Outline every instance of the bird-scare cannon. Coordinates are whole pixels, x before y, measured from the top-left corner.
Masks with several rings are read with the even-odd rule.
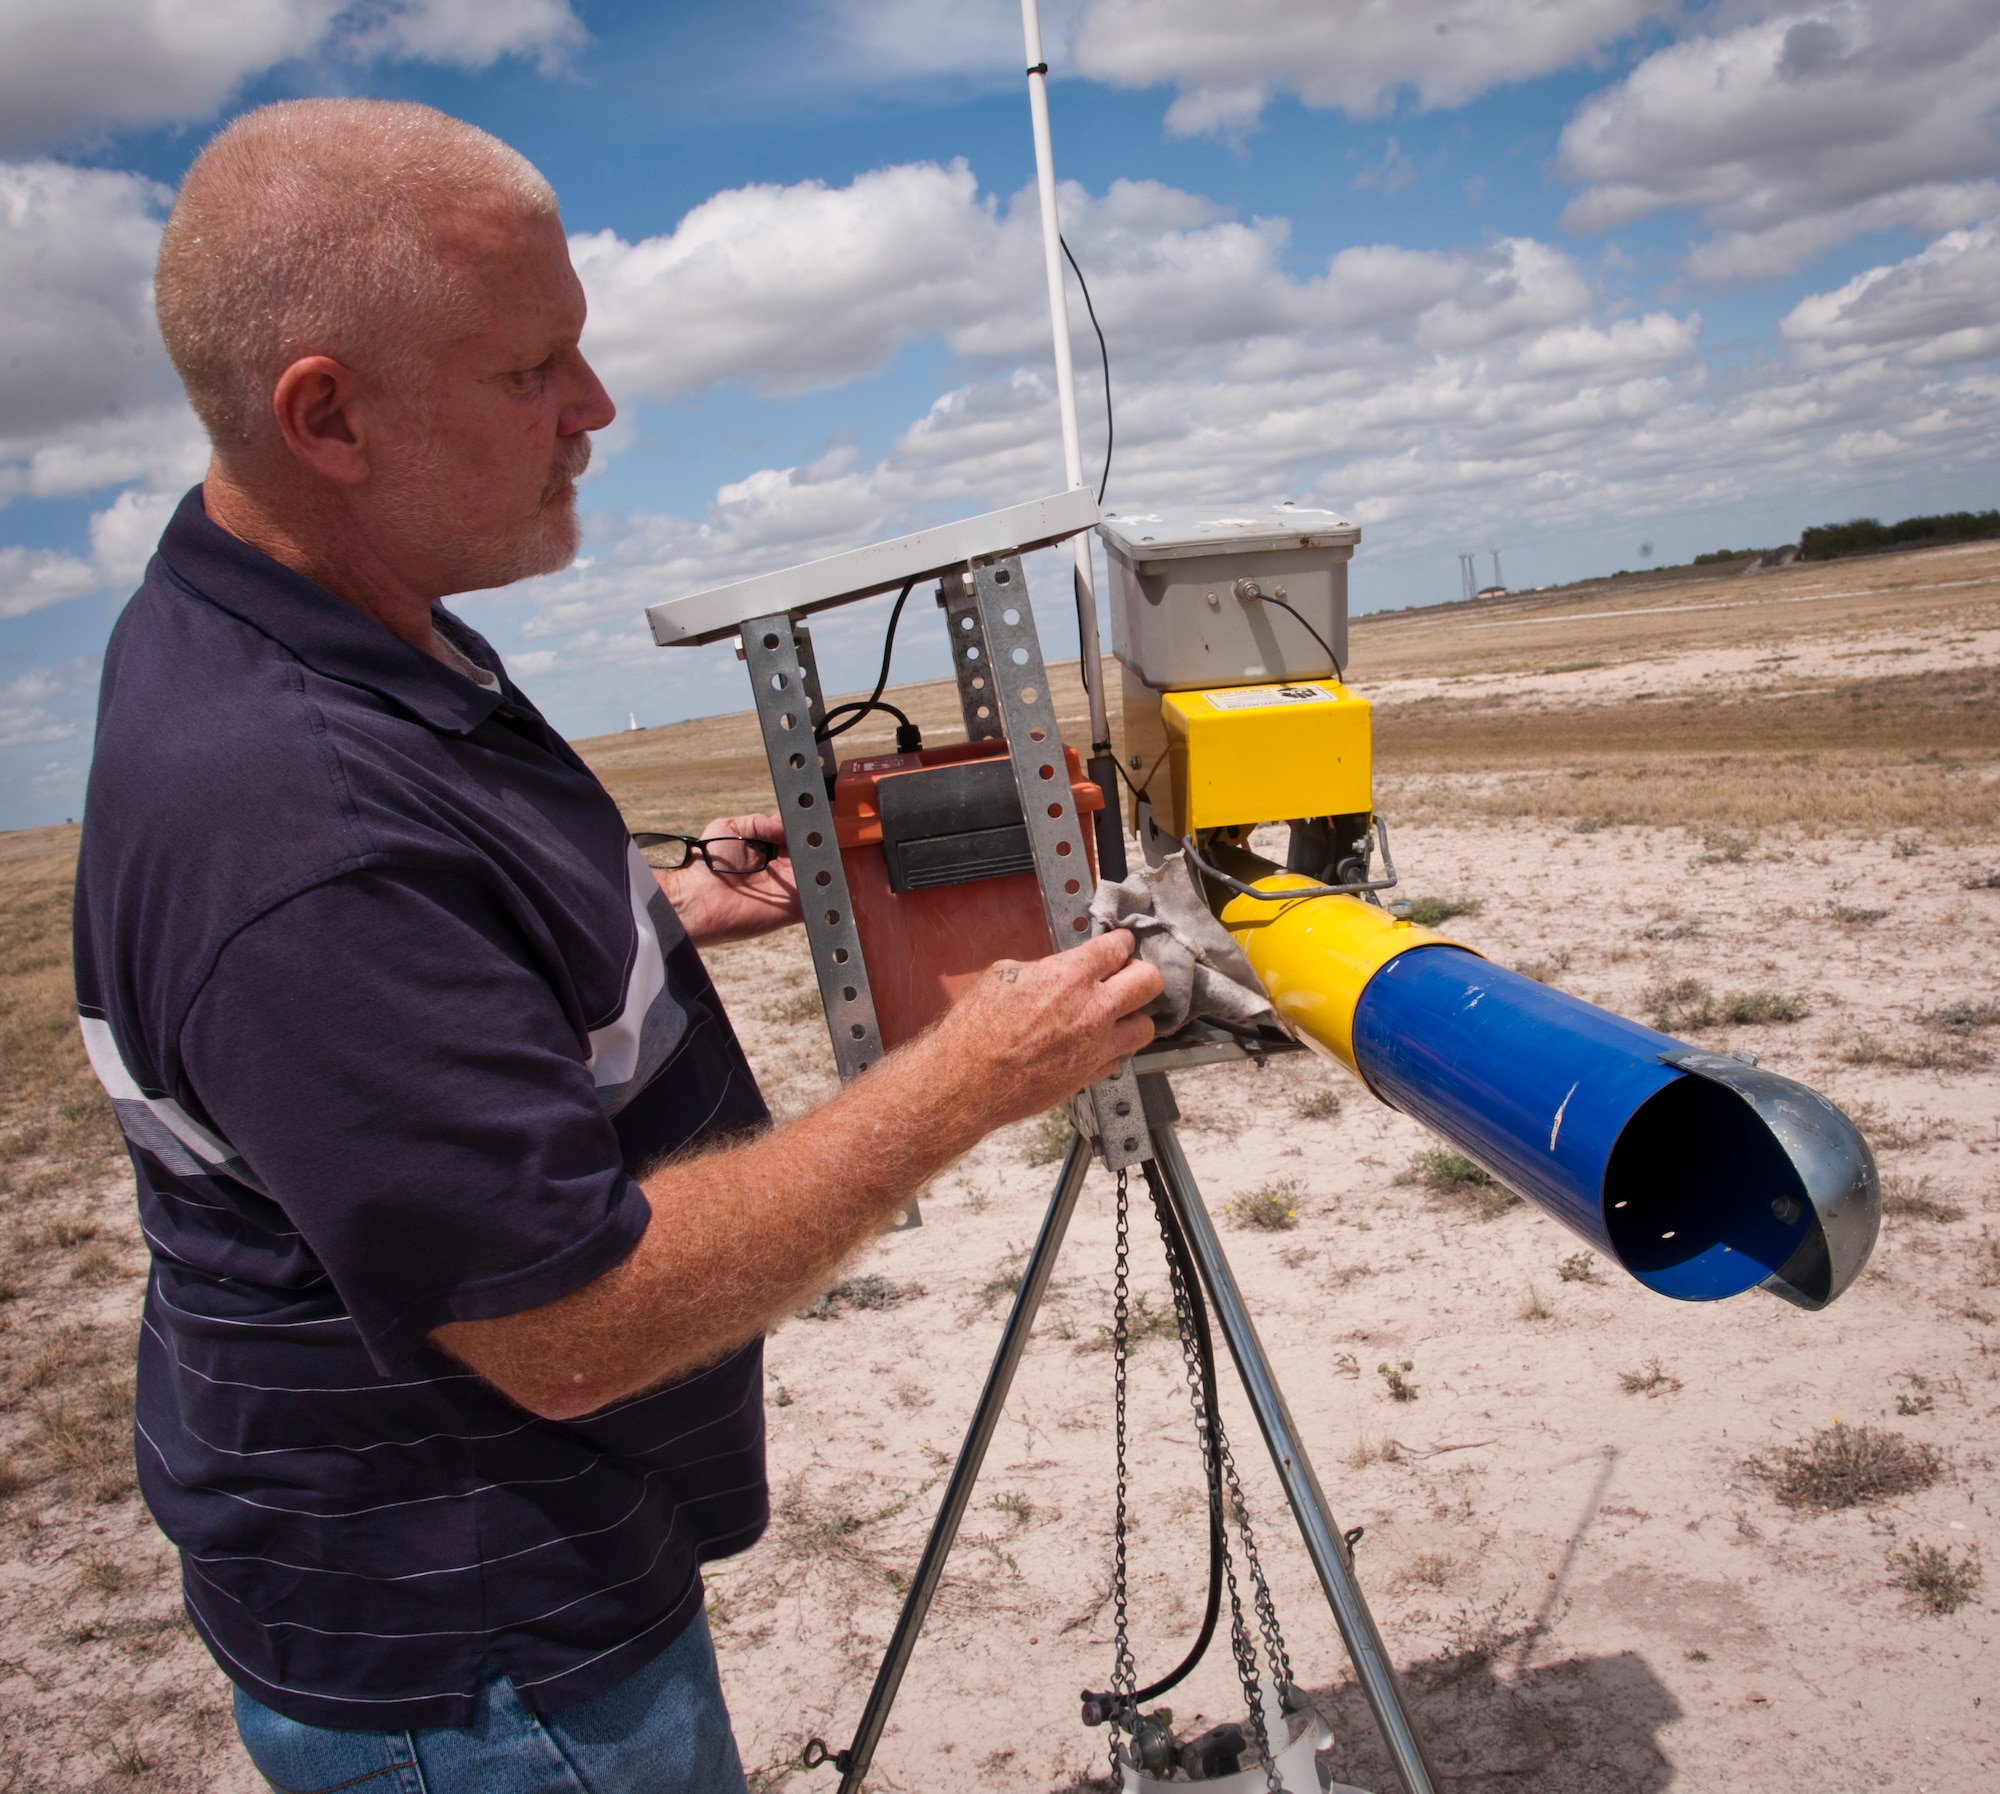
[[[1346,683],[1346,567],[1360,533],[1334,516],[1286,507],[1276,511],[1120,515],[1100,524],[1111,566],[1113,645],[1123,673],[1127,763],[1148,848],[1183,852],[1293,1035],[1584,1238],[1649,1289],[1682,1300],[1715,1300],[1760,1287],[1810,1310],[1825,1307],[1859,1276],[1879,1231],[1879,1179],[1866,1141],[1825,1096],[1741,1057],[1708,1053],[1506,969],[1380,905],[1393,876],[1369,878],[1371,846],[1387,854],[1387,832],[1374,811],[1369,703]],[[1253,851],[1254,832],[1273,822],[1287,827],[1282,864]]]

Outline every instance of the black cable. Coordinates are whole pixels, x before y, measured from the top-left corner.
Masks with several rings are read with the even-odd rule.
[[[815,738],[824,741],[857,725],[866,714],[878,712],[889,714],[905,727],[910,726],[910,719],[901,709],[885,700],[854,701],[835,706],[825,712],[823,720],[830,722],[835,717],[855,713],[853,720]]]
[[[1101,507],[1107,489],[1114,439],[1114,423],[1107,347],[1103,331],[1095,313],[1088,287],[1081,270],[1065,239],[1058,237],[1064,254],[1076,276],[1086,304],[1086,309],[1099,343],[1104,377],[1107,440],[1097,499]]]
[[[1163,1231],[1187,1292],[1196,1340],[1197,1358],[1211,1433],[1211,1460],[1219,1462],[1213,1436],[1218,1420],[1215,1358],[1205,1302],[1190,1249],[1153,1161],[1140,1164]],[[1181,1663],[1165,1677],[1133,1694],[1133,1705],[1154,1700],[1184,1680],[1201,1660],[1213,1638],[1218,1617],[1224,1576],[1225,1536],[1218,1481],[1209,1490],[1210,1544],[1209,1588],[1201,1631]]]
[[[888,710],[907,728],[909,719],[901,712],[879,702],[887,684],[898,624],[905,604],[917,581],[913,578],[901,589],[888,622],[880,668],[875,686],[866,700],[844,704],[826,712],[821,728],[814,736],[816,742],[828,741],[854,727],[867,715],[878,709]],[[831,717],[849,712],[855,713],[850,720],[835,727],[826,726]]]
[[[1256,595],[1260,601],[1285,611],[1296,619],[1322,649],[1334,666],[1334,675],[1336,679],[1344,678],[1344,669],[1328,642],[1306,618],[1286,601],[1259,591]]]

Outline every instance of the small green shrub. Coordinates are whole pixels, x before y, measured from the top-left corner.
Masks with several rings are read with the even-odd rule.
[[[1450,1199],[1472,1210],[1481,1220],[1492,1220],[1505,1211],[1516,1199],[1477,1163],[1447,1147],[1439,1146],[1420,1151],[1397,1181],[1418,1184],[1436,1195]]]
[[[1451,898],[1426,896],[1393,906],[1397,913],[1422,926],[1433,927],[1458,916],[1477,916],[1483,908],[1483,900],[1472,897]]]
[[[1713,993],[1706,984],[1691,976],[1654,985],[1642,993],[1641,1004],[1651,1015],[1654,1026],[1664,1032],[1696,1032],[1715,1025],[1719,1017]]]
[[[1028,1165],[1037,1166],[1057,1162],[1067,1154],[1074,1130],[1067,1111],[1059,1107],[1029,1123],[1023,1155]]]
[[[1264,1231],[1290,1230],[1297,1225],[1296,1204],[1303,1186],[1300,1179],[1284,1179],[1266,1183],[1238,1194],[1226,1207],[1237,1225]]]
[[[1790,996],[1771,991],[1731,992],[1721,1002],[1721,1020],[1738,1025],[1774,1025],[1795,1023],[1810,1013],[1804,996]]]
[[[1406,1403],[1417,1399],[1418,1389],[1406,1380],[1405,1374],[1413,1369],[1413,1361],[1405,1360],[1398,1366],[1393,1366],[1386,1361],[1378,1364],[1378,1374],[1384,1378],[1388,1392],[1392,1399],[1400,1403]]]

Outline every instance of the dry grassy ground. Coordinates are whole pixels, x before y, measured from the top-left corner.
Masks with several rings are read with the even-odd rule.
[[[1891,1214],[1873,1271],[1838,1308],[1811,1318],[1758,1295],[1708,1309],[1662,1303],[1580,1256],[1560,1229],[1430,1158],[1416,1128],[1302,1060],[1179,1078],[1186,1140],[1342,1524],[1366,1524],[1359,1573],[1453,1785],[1611,1790],[1885,1787],[1967,1794],[2000,1782],[1994,1610],[1968,1567],[1994,1544],[1994,1420],[2000,1413],[2000,1108],[1989,1069],[2000,1038],[2000,551],[1982,545],[1750,576],[1643,580],[1356,622],[1352,676],[1377,701],[1381,796],[1410,892],[1477,905],[1446,926],[1495,957],[1828,1087],[1870,1131],[1890,1178]],[[143,1267],[122,1159],[74,1034],[65,950],[73,829],[0,837],[0,1193],[0,1788],[250,1789],[214,1669],[177,1616],[172,1565],[131,1489],[129,1365]],[[994,1138],[932,1189],[922,1230],[890,1236],[850,1274],[865,1281],[771,1340],[772,1534],[714,1577],[711,1608],[745,1751],[763,1788],[832,1786],[787,1767],[808,1734],[845,1742],[974,1394],[1051,1174],[1046,1128]],[[875,1786],[1070,1787],[1101,1770],[1100,1737],[1075,1724],[1075,1691],[1107,1670],[1109,1184],[1094,1175],[962,1545],[873,1778]],[[1201,1541],[1191,1438],[1170,1339],[1142,1347],[1136,1380],[1135,1629],[1144,1674],[1179,1650],[1199,1614]],[[729,717],[583,744],[636,826],[696,825],[768,791],[748,720]],[[1393,1786],[1240,1404],[1228,1406],[1299,1669],[1335,1727],[1338,1777],[1385,1794]],[[830,1061],[801,942],[785,938],[715,954],[716,973],[776,1110],[793,1114],[831,1087]],[[1173,1705],[1229,1715],[1221,1650]],[[933,727],[955,712],[948,688],[923,687],[906,704]],[[1140,1286],[1159,1308],[1165,1287],[1142,1251]]]

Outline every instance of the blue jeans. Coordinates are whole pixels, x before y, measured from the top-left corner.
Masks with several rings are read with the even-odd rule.
[[[240,1737],[255,1767],[280,1794],[326,1794],[336,1789],[362,1794],[748,1794],[730,1724],[705,1614],[699,1612],[672,1645],[626,1681],[582,1704],[540,1717],[525,1709],[503,1672],[492,1671],[477,1684],[475,1718],[468,1727],[383,1732],[329,1729],[290,1720],[235,1688],[234,1715]]]

